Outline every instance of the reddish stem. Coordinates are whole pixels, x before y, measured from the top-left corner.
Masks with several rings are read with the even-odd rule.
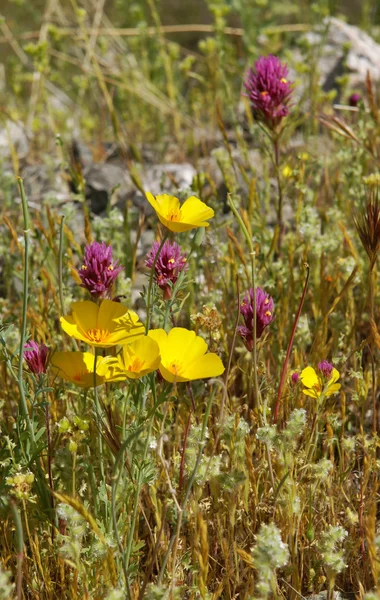
[[[306,262],[305,264],[307,272],[302,295],[298,310],[294,321],[291,336],[289,341],[286,355],[282,370],[280,382],[278,390],[276,403],[273,418],[273,422],[276,423],[278,418],[279,411],[281,402],[282,393],[285,381],[287,370],[288,365],[291,353],[297,326],[302,310],[306,294],[309,278],[310,270],[309,266]]]

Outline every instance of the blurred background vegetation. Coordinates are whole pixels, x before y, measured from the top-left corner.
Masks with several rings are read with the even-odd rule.
[[[241,80],[246,69],[260,54],[281,52],[285,47],[289,58],[292,48],[307,30],[320,23],[327,14],[341,17],[371,33],[375,38],[379,36],[380,8],[377,2],[365,0],[302,0],[298,2],[271,0],[197,0],[185,2],[174,0],[128,2],[124,0],[6,0],[1,3],[0,49],[3,58],[0,76],[0,106],[13,120],[21,118],[32,131],[39,131],[39,147],[46,147],[45,128],[50,139],[52,130],[69,131],[93,138],[124,138],[130,150],[137,141],[153,142],[168,133],[181,142],[182,131],[188,149],[201,138],[194,125],[216,124],[215,101],[219,101],[223,116],[234,124],[241,93]],[[304,71],[312,68],[309,59],[305,57]]]

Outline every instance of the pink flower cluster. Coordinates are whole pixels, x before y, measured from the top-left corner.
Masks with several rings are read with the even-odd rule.
[[[164,300],[170,299],[172,287],[174,286],[181,272],[188,269],[188,265],[185,253],[182,253],[180,246],[175,243],[171,244],[168,239],[164,244],[158,257],[154,265],[154,262],[160,246],[160,242],[155,241],[151,249],[147,255],[145,262],[146,266],[150,268],[154,267],[154,278],[157,284],[163,291]]]
[[[259,339],[263,333],[264,329],[274,320],[274,301],[262,288],[258,287],[256,289],[256,338]],[[253,290],[251,287],[245,295],[240,307],[240,312],[244,319],[245,325],[238,327],[238,331],[243,339],[246,346],[249,351],[252,351],[253,347],[253,328],[254,306],[254,299]]]
[[[112,257],[112,247],[108,246],[104,243],[93,242],[85,247],[85,255],[83,263],[80,269],[77,270],[82,283],[81,287],[87,289],[94,298],[101,298],[109,295],[113,285],[118,275],[124,267],[118,265],[118,261],[113,262]]]
[[[288,74],[288,67],[275,56],[270,55],[265,57],[261,57],[254,65],[254,69],[250,68],[247,75],[244,85],[247,91],[246,95],[250,101],[254,116],[265,124],[270,130],[275,130],[283,118],[289,114],[289,102],[293,91],[292,87],[292,83],[287,80]]]
[[[35,341],[31,340],[24,344],[24,348],[23,357],[29,368],[32,373],[36,375],[40,375],[46,373],[48,353],[49,353],[48,347],[44,344],[37,344]]]

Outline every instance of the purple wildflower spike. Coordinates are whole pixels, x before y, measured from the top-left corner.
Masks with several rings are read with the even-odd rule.
[[[293,91],[292,86],[293,84],[287,80],[288,72],[288,68],[286,64],[281,62],[276,56],[270,55],[265,57],[261,57],[254,65],[254,69],[250,68],[244,83],[247,92],[246,96],[249,98],[254,116],[265,124],[270,130],[275,130],[283,118],[289,114],[289,102]]]
[[[154,277],[157,284],[163,291],[163,296],[166,301],[171,298],[171,289],[175,284],[181,272],[188,269],[188,265],[185,253],[181,253],[181,249],[179,245],[175,243],[171,244],[168,239],[164,244],[158,257],[154,269]],[[151,249],[146,257],[145,263],[147,267],[152,268],[160,245],[160,241],[155,241]]]
[[[353,107],[357,107],[359,103],[361,100],[361,95],[358,93],[354,93],[352,94],[351,94],[348,100],[349,104],[349,106]]]
[[[29,368],[31,372],[36,375],[40,375],[46,372],[46,366],[49,349],[45,344],[37,344],[35,341],[31,340],[24,344],[24,348],[23,357]]]
[[[291,376],[292,383],[295,385],[299,382],[300,374],[298,372],[294,372]]]
[[[333,369],[333,365],[328,362],[326,359],[318,363],[318,368],[319,370],[326,379],[329,379],[331,375]]]
[[[273,313],[274,309],[274,303],[272,298],[261,288],[257,286],[256,291],[256,339],[260,338],[264,330],[274,319]],[[244,318],[245,326],[239,326],[238,331],[243,339],[246,346],[249,351],[252,351],[253,347],[253,323],[254,305],[253,290],[251,287],[246,294],[240,307],[240,312]]]
[[[112,247],[108,246],[104,243],[93,242],[85,247],[85,255],[83,263],[81,267],[78,271],[79,276],[82,282],[81,287],[87,289],[94,298],[102,298],[109,295],[115,280],[123,267],[118,265],[118,261],[112,261]]]

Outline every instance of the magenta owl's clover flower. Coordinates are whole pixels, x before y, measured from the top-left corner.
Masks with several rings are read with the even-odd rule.
[[[81,280],[81,287],[87,289],[94,298],[102,298],[109,295],[115,281],[118,275],[124,267],[118,265],[118,261],[113,262],[112,257],[112,247],[108,246],[104,243],[93,242],[85,247],[85,255],[83,263],[80,269],[78,269],[78,273]]]
[[[326,379],[329,379],[333,370],[333,365],[328,362],[326,359],[318,363],[318,368],[319,370]]]
[[[358,93],[354,93],[352,94],[351,94],[348,100],[349,104],[349,106],[353,107],[357,107],[359,103],[361,100],[361,95]]]
[[[264,329],[274,320],[274,301],[262,288],[258,287],[256,289],[256,338],[259,339],[263,333]],[[244,319],[245,325],[238,327],[238,331],[242,338],[248,350],[252,352],[254,339],[253,336],[253,327],[254,301],[253,290],[251,287],[245,295],[240,307],[240,312]]]
[[[154,265],[154,262],[160,246],[160,242],[155,241],[151,249],[146,257],[145,263],[147,267],[151,268],[154,266],[154,278],[157,284],[163,291],[163,296],[165,300],[170,299],[172,288],[175,284],[181,272],[188,269],[188,265],[185,253],[182,253],[179,245],[175,243],[171,244],[168,239],[164,244]]]
[[[297,385],[299,381],[300,377],[300,375],[297,371],[293,372],[291,376],[291,380],[293,384],[293,385]]]
[[[31,340],[24,344],[24,348],[23,357],[29,368],[32,373],[36,375],[40,375],[46,373],[47,363],[47,359],[49,351],[47,346],[44,344],[37,344],[35,341]]]
[[[261,58],[255,62],[254,69],[249,68],[247,77],[243,83],[248,93],[246,95],[249,99],[254,116],[265,124],[269,129],[274,130],[277,128],[283,118],[289,114],[289,102],[293,92],[292,83],[287,80],[288,72],[288,67],[275,56],[271,55]]]

